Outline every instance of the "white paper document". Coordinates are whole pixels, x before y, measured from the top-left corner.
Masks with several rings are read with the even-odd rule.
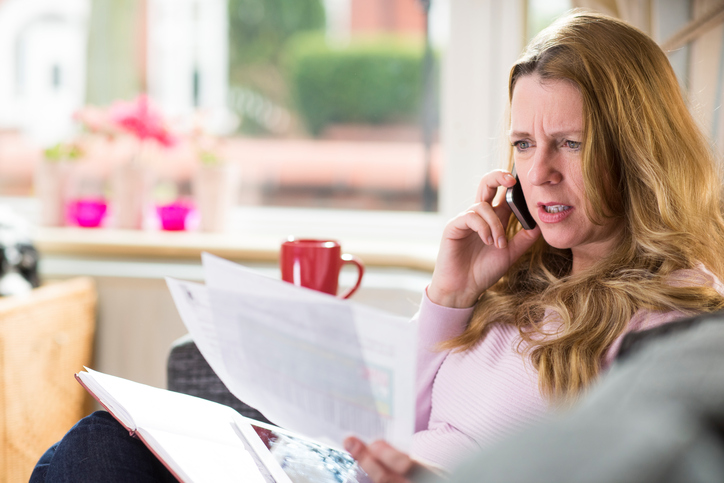
[[[385,439],[402,450],[409,450],[414,425],[416,327],[405,318],[263,276],[241,266],[204,253],[203,259],[206,285],[168,279],[168,284],[182,318],[198,348],[220,378],[236,397],[259,410],[275,424],[339,448],[345,436],[353,434],[365,440]]]

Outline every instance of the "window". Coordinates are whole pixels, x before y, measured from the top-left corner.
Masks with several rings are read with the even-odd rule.
[[[32,167],[41,147],[73,133],[72,112],[85,104],[103,106],[147,92],[174,122],[198,109],[207,114],[212,132],[232,133],[221,154],[242,167],[238,204],[366,210],[421,211],[429,208],[447,218],[468,206],[480,175],[500,166],[507,73],[529,38],[572,5],[611,8],[611,2],[524,0],[505,2],[493,0],[161,0],[67,0],[63,2],[33,2],[2,0],[0,4],[0,69],[7,74],[0,79],[0,194],[32,194]],[[684,51],[671,54],[672,62],[697,103],[704,106],[702,121],[718,139],[724,123],[718,121],[719,77],[719,25]],[[708,16],[702,2],[639,2],[624,12],[604,11],[634,22],[648,17],[649,32],[662,42],[692,19]],[[59,96],[34,90],[35,69],[57,72]],[[426,37],[436,60],[428,96],[423,95],[423,69]],[[188,192],[195,161],[175,159],[172,167]],[[430,133],[429,150],[423,136],[423,108]],[[423,196],[426,179],[434,200],[426,205]],[[430,4],[429,26],[426,30],[425,6]]]
[[[24,169],[0,188],[0,194],[30,194],[32,190],[32,166],[41,149],[72,138],[79,130],[72,113],[86,105],[105,106],[146,92],[173,125],[195,112],[203,112],[208,131],[229,137],[220,146],[218,156],[240,165],[242,173],[238,199],[241,204],[345,209],[411,211],[436,211],[438,185],[443,164],[438,132],[439,69],[447,34],[448,0],[131,0],[44,2],[40,9],[20,0],[0,1],[1,48],[16,49],[14,65],[23,66],[37,62],[27,47],[35,40],[22,32],[21,25],[50,14],[72,31],[64,48],[72,59],[51,56],[45,61],[54,89],[75,92],[60,102],[53,132],[36,133],[30,128],[48,109],[29,110],[38,103],[24,84],[33,78],[19,68],[13,77],[24,83],[6,95],[14,106],[1,121],[0,168],[22,157]],[[178,183],[189,186],[194,162],[176,160]],[[55,30],[39,29],[43,45],[53,45]]]

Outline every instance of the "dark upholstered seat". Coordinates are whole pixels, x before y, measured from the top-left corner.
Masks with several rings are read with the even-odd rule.
[[[196,346],[191,337],[187,334],[173,343],[169,356],[167,366],[167,373],[168,389],[174,391],[192,395],[217,402],[231,407],[244,416],[263,422],[269,422],[260,412],[237,399],[227,388],[213,371]]]

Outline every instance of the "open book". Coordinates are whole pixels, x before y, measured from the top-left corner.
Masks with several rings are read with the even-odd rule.
[[[145,385],[88,369],[78,373],[76,377],[89,393],[133,435],[139,438],[180,481],[196,483],[238,481],[257,483],[355,482],[366,481],[366,477],[348,454],[332,449],[277,428],[244,417],[229,407],[206,400]]]

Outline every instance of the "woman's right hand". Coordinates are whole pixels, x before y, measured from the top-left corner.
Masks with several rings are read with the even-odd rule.
[[[409,483],[424,478],[428,481],[446,481],[444,470],[420,463],[413,459],[409,455],[398,450],[383,440],[378,440],[368,445],[364,444],[360,439],[352,436],[345,439],[344,444],[345,448],[365,472],[371,481],[375,483]]]
[[[511,211],[505,200],[501,200],[497,205],[493,205],[498,187],[503,186],[507,188],[514,186],[517,180],[507,171],[497,170],[484,175],[479,185],[475,202],[468,210],[458,215],[447,224],[444,230],[434,271],[427,293],[431,301],[439,305],[458,308],[473,306],[481,294],[499,280],[522,254],[531,247],[540,234],[539,226],[532,230],[522,230],[508,241],[505,232]]]

